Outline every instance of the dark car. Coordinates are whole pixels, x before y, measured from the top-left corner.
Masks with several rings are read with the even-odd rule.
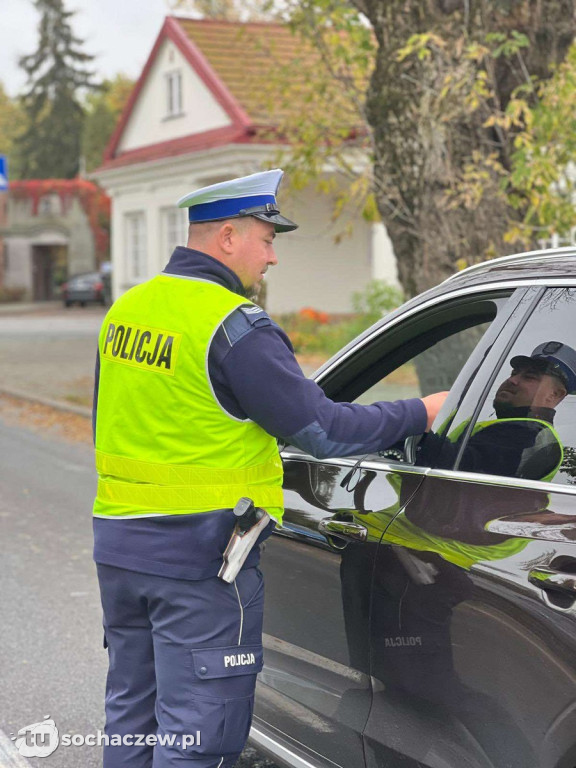
[[[333,400],[366,403],[449,390],[447,401],[428,437],[412,438],[378,454],[320,461],[288,445],[282,450],[285,473],[285,524],[267,541],[261,564],[266,577],[265,664],[258,686],[251,742],[282,765],[302,768],[576,768],[576,396],[559,387],[560,402],[529,417],[495,409],[496,394],[511,377],[511,358],[526,357],[543,345],[576,347],[576,249],[562,249],[503,258],[470,268],[404,305],[352,342],[318,371],[315,379]]]
[[[72,306],[75,302],[85,307],[88,302],[98,303],[103,306],[107,303],[105,283],[104,275],[99,272],[93,272],[73,276],[61,286],[61,295],[63,303],[67,307]]]

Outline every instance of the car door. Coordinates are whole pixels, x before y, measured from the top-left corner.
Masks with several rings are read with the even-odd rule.
[[[432,468],[383,534],[375,563],[371,613],[371,670],[374,681],[373,703],[364,734],[368,768],[395,766],[441,768],[574,768],[576,759],[576,395],[566,395],[557,406],[553,422],[564,452],[562,463],[549,470],[549,451],[531,456],[532,470],[509,472],[506,456],[515,439],[496,415],[498,386],[510,375],[510,360],[548,341],[576,345],[576,290],[562,286],[537,287],[526,294],[527,310],[519,325],[511,323],[490,349],[471,387],[461,397],[448,426],[438,422],[433,431],[442,433],[431,449],[423,444],[419,463]],[[450,440],[461,429],[462,439]]]
[[[267,602],[264,627],[265,667],[259,678],[254,726],[262,743],[263,733],[296,754],[313,755],[312,764],[362,768],[365,764],[362,736],[372,704],[369,632],[371,583],[378,544],[385,529],[411,494],[416,492],[428,469],[405,463],[402,444],[367,465],[365,456],[321,461],[288,446],[283,452],[285,475],[285,525],[268,540],[261,564],[266,578]],[[508,288],[490,291],[479,288],[432,300],[393,319],[328,367],[322,384],[333,399],[364,401],[421,395],[451,385],[457,376],[471,383],[479,364],[515,311],[522,311],[520,294]],[[436,361],[440,347],[452,366],[437,367]]]

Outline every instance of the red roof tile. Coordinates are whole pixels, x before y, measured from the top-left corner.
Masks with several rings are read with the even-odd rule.
[[[200,51],[223,83],[254,123],[274,125],[285,111],[280,99],[272,100],[268,82],[276,76],[277,71],[293,62],[296,69],[299,58],[310,60],[311,52],[285,25],[274,23],[241,23],[216,20],[196,20],[177,18],[177,22],[188,38]]]

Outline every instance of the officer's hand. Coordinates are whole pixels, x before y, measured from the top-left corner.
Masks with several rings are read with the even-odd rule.
[[[427,414],[427,423],[426,432],[430,431],[432,425],[435,419],[443,405],[446,398],[449,393],[447,391],[443,391],[429,395],[423,398],[421,398],[426,408]]]

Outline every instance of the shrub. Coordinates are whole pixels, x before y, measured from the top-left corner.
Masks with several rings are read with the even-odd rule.
[[[398,307],[403,302],[403,295],[400,289],[390,285],[383,280],[371,280],[363,291],[353,293],[352,298],[352,304],[355,311],[369,319],[369,324],[374,323],[386,313]]]
[[[330,356],[379,319],[388,311],[398,306],[402,300],[402,292],[382,281],[375,280],[370,282],[364,290],[353,294],[351,302],[356,313],[347,317],[331,318],[325,313],[306,306],[298,312],[277,316],[277,321],[287,333],[297,354],[309,354]]]

